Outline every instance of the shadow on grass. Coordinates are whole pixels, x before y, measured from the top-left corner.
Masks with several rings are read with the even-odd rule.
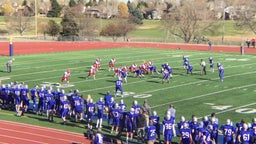
[[[83,76],[77,78],[83,79],[86,79],[86,76],[82,77]]]
[[[66,120],[68,121],[64,124],[63,124],[59,121],[49,121],[44,114],[44,116],[34,116],[30,115],[26,117],[30,118],[35,119],[42,122],[47,122],[57,124],[69,126],[74,127],[81,128],[85,128],[83,126],[77,125],[80,124],[84,124],[80,122],[75,122],[71,120]],[[58,119],[60,118],[56,117],[54,118]]]

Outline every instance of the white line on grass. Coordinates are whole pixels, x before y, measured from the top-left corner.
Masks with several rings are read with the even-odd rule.
[[[214,92],[201,95],[195,96],[189,98],[177,100],[176,101],[172,101],[172,103],[177,103],[186,101],[199,98],[208,96],[216,94],[225,92],[234,90],[239,89],[245,88],[253,86],[255,86],[256,84],[249,84],[251,85],[246,85],[238,87],[234,87],[232,88],[219,91]],[[165,103],[158,105],[152,106],[152,108],[154,108],[164,106],[170,104],[170,102],[166,103]]]

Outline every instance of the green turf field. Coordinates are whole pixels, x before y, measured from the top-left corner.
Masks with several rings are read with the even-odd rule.
[[[234,122],[240,122],[242,118],[250,122],[253,117],[255,117],[256,109],[255,95],[256,91],[255,75],[256,73],[256,55],[244,55],[229,53],[220,53],[197,51],[165,50],[136,48],[120,48],[118,49],[108,49],[84,51],[53,53],[30,55],[23,55],[15,56],[15,61],[12,68],[13,73],[6,73],[5,63],[10,57],[0,57],[1,64],[0,66],[2,83],[5,84],[16,81],[21,82],[25,82],[31,88],[35,85],[42,86],[42,84],[52,84],[59,83],[64,72],[69,68],[71,71],[71,84],[74,87],[64,88],[67,93],[71,89],[78,89],[85,99],[89,93],[95,101],[102,97],[109,91],[113,94],[115,89],[115,82],[116,78],[113,77],[113,72],[108,72],[108,62],[112,57],[116,57],[116,66],[131,65],[134,61],[139,65],[146,61],[152,61],[160,71],[160,65],[167,62],[173,67],[173,78],[170,83],[161,83],[162,75],[147,75],[142,79],[136,78],[131,75],[128,76],[128,83],[123,84],[123,89],[125,93],[123,98],[129,109],[133,101],[137,100],[140,106],[146,98],[153,110],[157,111],[160,116],[162,122],[164,114],[168,108],[170,103],[174,104],[177,111],[177,119],[183,114],[188,121],[193,113],[199,118],[214,112],[218,115],[220,125],[224,123],[228,117]],[[59,125],[60,120],[50,124],[45,120],[46,118],[34,115],[27,115],[21,118],[15,117],[14,112],[1,110],[0,113],[0,119],[3,119],[51,127],[80,133],[84,131],[84,125],[77,123],[71,123],[65,126]],[[85,79],[88,73],[89,68],[98,56],[102,58],[100,71],[96,73],[96,81],[91,78]],[[188,56],[190,62],[194,68],[193,75],[187,75],[183,67],[182,55]],[[218,61],[225,67],[224,82],[220,82],[216,65]],[[207,75],[200,75],[200,59],[205,59],[207,63]],[[215,73],[210,72],[208,60],[210,56],[214,58],[215,64]],[[117,97],[115,102],[119,102],[121,98]]]

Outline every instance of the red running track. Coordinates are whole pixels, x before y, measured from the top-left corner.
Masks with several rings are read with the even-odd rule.
[[[0,120],[0,126],[1,124],[0,131],[0,143],[17,144],[47,144],[45,143],[52,144],[70,144],[74,143],[79,144],[89,144],[90,142],[89,140],[84,137],[84,135],[80,134],[73,133],[60,130],[50,129],[52,128],[47,128],[25,124]]]
[[[127,42],[13,42],[13,51],[14,55],[29,54],[43,53],[62,52],[70,51],[85,50],[101,49],[112,48],[128,47],[135,48],[149,48],[170,49],[192,50],[207,51],[208,51],[208,45],[198,44],[188,44],[166,43],[157,43]],[[240,46],[225,46],[217,45],[219,46],[214,46],[212,47],[212,51],[217,52],[225,52],[240,53]],[[9,54],[9,42],[0,42],[0,55],[3,55],[8,56]],[[256,54],[256,49],[252,48],[245,48],[245,54]]]

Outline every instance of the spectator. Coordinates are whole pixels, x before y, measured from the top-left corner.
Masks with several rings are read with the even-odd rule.
[[[252,47],[255,48],[255,38],[252,38],[251,41]]]
[[[149,116],[150,116],[152,112],[151,113],[151,108],[148,103],[147,100],[144,100],[144,102],[141,108],[143,111],[144,113],[145,111],[146,125],[147,126],[149,126]]]
[[[247,47],[248,49],[250,46],[251,42],[248,38],[246,41]]]
[[[145,128],[146,123],[145,112],[142,111],[144,110],[140,109],[139,114],[136,118],[137,130],[138,139],[136,140],[139,142],[144,142]]]
[[[211,51],[212,49],[212,41],[210,39],[208,42],[208,50]]]

